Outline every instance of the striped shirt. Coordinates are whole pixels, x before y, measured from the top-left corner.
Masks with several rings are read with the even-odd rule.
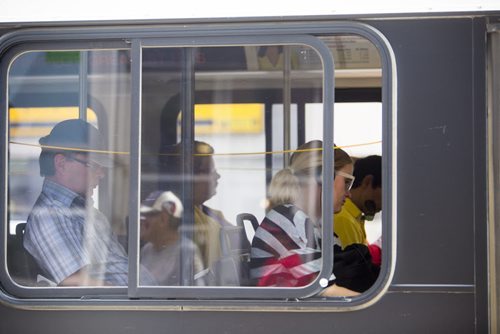
[[[319,234],[314,225],[306,214],[294,205],[289,204],[278,206],[269,211],[257,230],[252,242],[250,268],[251,278],[257,280],[257,286],[268,286],[291,287],[308,285],[317,276],[322,267]]]
[[[28,218],[24,238],[24,247],[36,260],[39,266],[50,275],[49,279],[58,284],[84,267],[92,279],[100,280],[112,285],[126,286],[128,281],[128,261],[127,254],[113,233],[109,222],[105,216],[91,205],[85,205],[85,199],[67,188],[49,180],[45,180],[42,191],[35,204]],[[145,276],[152,277],[146,271]],[[148,277],[145,281],[151,281]]]

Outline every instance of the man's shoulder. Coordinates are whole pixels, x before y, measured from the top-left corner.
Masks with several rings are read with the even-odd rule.
[[[69,208],[69,206],[54,198],[42,192],[35,203],[28,218],[28,220],[33,217],[44,216],[48,214],[54,214],[63,213],[63,210]]]
[[[334,218],[336,222],[347,222],[354,221],[355,219],[355,218],[349,211],[344,208],[342,208],[342,210],[334,215]]]
[[[57,221],[61,223],[65,221],[69,222],[70,221],[74,222],[79,215],[71,208],[68,202],[62,201],[54,197],[47,193],[42,191],[35,203],[27,219],[27,232],[34,228],[38,230],[41,229],[50,229],[54,228],[54,221]],[[64,224],[57,224],[58,228],[62,228]]]
[[[355,205],[353,201],[348,198],[344,204],[340,212],[336,214],[335,215],[335,219],[341,221],[347,221],[351,222],[359,220],[358,219],[362,214],[361,210]]]

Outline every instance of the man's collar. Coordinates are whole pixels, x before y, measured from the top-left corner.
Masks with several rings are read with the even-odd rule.
[[[354,217],[359,221],[360,221],[364,220],[362,211],[358,208],[350,198],[346,198],[346,200],[343,207],[350,215]]]
[[[78,198],[77,202],[79,203],[79,206],[86,202],[86,198],[64,186],[52,180],[46,178],[44,181],[43,190],[46,193],[51,197],[59,201],[68,207],[74,204],[74,199]],[[89,204],[92,205],[92,200],[91,198]]]

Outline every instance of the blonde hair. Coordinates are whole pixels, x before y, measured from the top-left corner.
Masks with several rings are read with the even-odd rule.
[[[269,202],[268,209],[272,208],[278,205],[285,204],[295,204],[301,195],[301,186],[311,181],[318,182],[322,172],[322,141],[317,140],[313,140],[302,145],[291,155],[289,167],[280,170],[273,178],[269,187]],[[352,160],[346,152],[339,148],[335,147],[334,152],[334,160],[335,162],[334,169],[338,170],[349,164],[352,164]]]

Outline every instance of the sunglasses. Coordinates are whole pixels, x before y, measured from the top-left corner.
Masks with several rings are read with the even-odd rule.
[[[356,178],[352,175],[341,171],[335,171],[335,175],[338,175],[344,177],[345,183],[345,190],[349,192],[352,187],[353,183],[355,179]]]

